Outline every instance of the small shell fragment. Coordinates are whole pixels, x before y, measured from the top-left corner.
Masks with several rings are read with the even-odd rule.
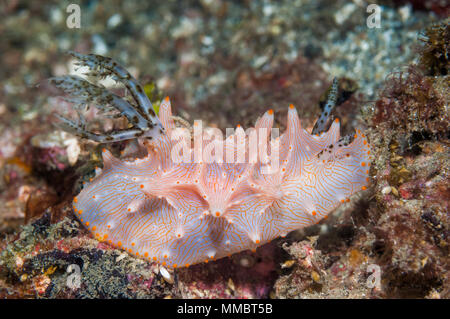
[[[173,281],[173,276],[171,276],[171,275],[165,267],[160,267],[160,273],[161,275],[167,283],[172,284],[173,284],[174,280]]]

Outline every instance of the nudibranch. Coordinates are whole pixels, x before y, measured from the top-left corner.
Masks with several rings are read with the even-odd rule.
[[[120,160],[105,148],[103,152],[103,168],[96,171],[96,175],[73,200],[73,208],[76,216],[98,240],[107,242],[132,254],[171,267],[183,267],[224,257],[247,249],[251,250],[291,231],[317,223],[342,203],[348,201],[351,195],[366,188],[369,183],[370,149],[366,136],[359,130],[349,137],[340,138],[340,124],[338,119],[332,120],[330,114],[336,100],[337,82],[334,80],[328,102],[311,135],[302,127],[295,106],[289,105],[286,132],[274,139],[269,139],[274,119],[272,110],[267,111],[256,123],[254,128],[245,132],[239,125],[229,137],[199,142],[188,150],[188,161],[174,160],[172,152],[176,144],[181,141],[190,147],[190,140],[171,138],[177,128],[172,112],[169,97],[161,102],[158,115],[154,112],[152,105],[139,84],[125,69],[109,58],[73,53],[81,65],[89,67],[93,75],[110,76],[123,83],[131,94],[131,99],[122,98],[101,87],[75,76],[64,76],[51,79],[54,84],[72,97],[79,110],[81,105],[92,104],[106,112],[116,110],[127,118],[130,124],[127,129],[109,134],[100,134],[86,130],[85,123],[80,124],[61,117],[66,128],[83,137],[100,142],[110,142],[137,138],[148,155],[131,160]],[[268,154],[278,154],[278,166],[259,157],[249,160],[251,133],[255,131],[259,141],[268,141]],[[205,152],[200,152],[200,158],[195,158],[196,147],[207,149],[212,142],[214,147],[224,146],[222,155],[214,149],[212,161],[205,158]],[[239,151],[244,151],[244,161],[235,160]],[[329,127],[326,131],[326,122],[333,122]],[[235,161],[229,161],[229,152]]]

